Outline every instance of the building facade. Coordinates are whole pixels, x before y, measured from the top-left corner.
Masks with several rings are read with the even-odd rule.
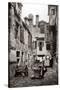
[[[55,69],[56,65],[55,67],[56,64],[58,68],[58,62],[57,64],[58,60],[58,6],[56,5],[48,5],[48,9],[49,21],[49,26],[50,40],[51,51],[52,61],[52,65]],[[58,70],[57,67],[56,69]]]
[[[31,47],[32,49],[32,36],[29,30],[29,28],[25,22],[24,23],[22,19],[21,19],[22,5],[21,3],[10,3],[8,4],[9,10],[8,18],[9,20],[8,24],[9,28],[8,26],[9,32],[8,36],[9,34],[9,41],[8,39],[9,43],[9,49],[8,47],[9,55],[9,64],[10,68],[9,66],[10,71],[9,69],[10,73],[10,77],[13,77],[15,73],[16,64],[18,64],[19,67],[19,65],[23,65],[29,62],[28,61],[28,60],[31,54],[31,49],[32,51]]]
[[[49,28],[49,23],[46,22],[42,20],[43,21],[39,21],[39,15],[36,15],[36,25],[33,25],[33,35],[31,36],[33,36],[32,40],[33,46],[33,55],[34,59],[41,60],[42,60],[44,56],[47,57],[47,56],[51,57],[50,50],[50,41]]]
[[[50,37],[51,49],[51,54],[52,56],[56,53],[58,49],[57,48],[58,44],[57,46],[58,42],[58,6],[56,5],[48,5],[48,9],[49,21],[49,27]]]

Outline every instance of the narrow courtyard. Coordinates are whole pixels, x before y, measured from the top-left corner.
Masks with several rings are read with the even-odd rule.
[[[19,77],[14,77],[11,81],[10,79],[11,87],[21,87],[24,86],[22,87],[31,86],[38,86],[42,85],[40,86],[45,85],[57,85],[58,83],[58,74],[55,72],[57,71],[52,68],[48,68],[46,73],[45,74],[43,79],[31,79],[28,77],[23,77],[17,76]]]
[[[40,13],[37,13],[37,8],[35,13],[34,9],[33,12],[29,12],[29,11],[31,8],[29,10],[29,7],[25,9],[25,4],[21,3],[17,2],[19,3],[13,2],[9,2],[8,7],[9,10],[8,15],[8,27],[9,25],[8,30],[9,28],[8,37],[9,37],[8,40],[9,45],[8,50],[9,55],[8,56],[9,62],[8,60],[9,66],[9,77],[8,75],[9,81],[9,87],[19,87],[34,86],[51,85],[57,85],[58,83],[58,44],[57,40],[58,34],[58,6],[56,5],[42,5],[42,8],[40,4],[37,4],[36,9],[38,6],[39,12]],[[28,14],[26,11],[28,8]],[[42,9],[42,13],[41,15],[41,11]],[[46,11],[46,15],[45,17],[45,13]],[[32,5],[35,6],[35,4]],[[24,13],[25,10],[25,15]],[[31,5],[30,3],[29,5]],[[27,4],[26,5],[27,7]]]

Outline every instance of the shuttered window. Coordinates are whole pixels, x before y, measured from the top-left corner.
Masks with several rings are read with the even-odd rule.
[[[16,57],[20,57],[20,51],[16,51]]]
[[[24,30],[22,26],[20,28],[20,42],[23,43],[24,43]]]
[[[44,25],[41,25],[40,28],[40,33],[44,33]]]
[[[46,45],[46,49],[49,50],[50,50],[50,44],[47,43]]]
[[[28,35],[28,48],[31,48],[32,50],[32,37],[30,33]]]
[[[39,42],[39,50],[42,51],[43,43],[44,42]]]
[[[42,50],[42,42],[40,42],[39,45],[39,50],[43,51]]]

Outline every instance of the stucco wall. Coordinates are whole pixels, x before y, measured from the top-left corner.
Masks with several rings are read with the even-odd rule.
[[[11,48],[10,53],[10,61],[13,62],[15,61],[16,63],[16,50],[12,50]]]
[[[39,42],[42,42],[40,41],[41,40],[37,41],[37,55],[49,55],[50,57],[50,51],[46,50],[46,42],[45,41],[41,41],[44,43],[42,49],[42,51],[39,50]]]

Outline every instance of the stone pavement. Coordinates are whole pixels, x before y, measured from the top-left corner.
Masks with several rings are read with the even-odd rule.
[[[57,85],[58,83],[58,75],[55,69],[51,68],[48,68],[46,73],[45,74],[43,79],[31,79],[28,77],[18,77],[20,76],[16,77],[15,77],[11,80],[10,81],[10,87],[21,87],[32,86],[36,86],[49,85]]]

